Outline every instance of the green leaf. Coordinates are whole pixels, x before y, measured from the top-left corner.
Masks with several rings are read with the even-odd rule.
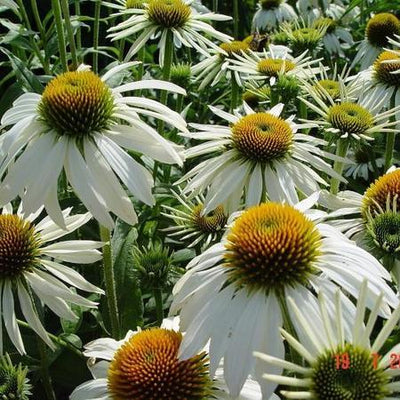
[[[136,242],[137,236],[137,230],[124,222],[118,220],[111,243],[112,247],[114,273],[116,284],[118,306],[120,317],[121,332],[123,336],[129,330],[134,330],[137,326],[141,326],[143,322],[143,305],[141,291],[134,272],[133,253],[133,248]]]
[[[2,48],[1,50],[7,55],[10,61],[12,69],[17,77],[19,82],[28,90],[37,93],[42,93],[44,88],[40,81],[22,61],[6,49]]]

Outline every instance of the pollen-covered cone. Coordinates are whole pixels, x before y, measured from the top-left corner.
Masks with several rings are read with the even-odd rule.
[[[98,339],[86,345],[84,354],[90,358],[89,362],[93,380],[84,383],[77,387],[70,396],[70,400],[109,400],[124,399],[147,400],[193,400],[232,399],[228,394],[222,378],[221,370],[219,369],[214,380],[209,374],[209,363],[207,352],[203,350],[187,360],[182,361],[178,360],[178,350],[183,336],[179,329],[179,318],[165,319],[161,328],[154,328],[133,332],[129,332],[123,340],[119,341],[107,338]],[[242,393],[236,400],[261,400],[261,393],[258,384],[251,380],[247,380]],[[279,400],[275,396],[268,400]]]

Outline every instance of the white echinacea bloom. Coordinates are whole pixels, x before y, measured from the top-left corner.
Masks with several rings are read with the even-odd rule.
[[[380,258],[385,259],[387,265],[392,265],[391,271],[400,285],[400,168],[391,167],[385,174],[374,181],[363,194],[351,191],[339,192],[337,196],[327,194],[323,195],[325,206],[334,211],[330,213],[328,223],[338,228],[350,238],[354,240],[361,246],[366,248]]]
[[[375,97],[379,98],[383,97],[386,99],[385,106],[387,107],[400,106],[400,35],[394,35],[397,40],[389,39],[389,43],[393,45],[393,49],[389,49],[382,51],[370,67],[365,70],[360,72],[354,82],[364,86],[367,92],[366,97]],[[396,114],[396,120],[400,119],[400,112]]]
[[[224,77],[228,80],[234,79],[239,86],[242,86],[242,81],[239,72],[231,70],[230,67],[235,54],[240,54],[248,52],[251,45],[244,41],[230,41],[232,42],[223,43],[219,46],[219,50],[210,50],[214,54],[206,58],[195,65],[191,69],[192,74],[196,77],[195,81],[200,81],[199,90],[203,90],[209,85],[213,86],[219,83]]]
[[[180,115],[157,101],[141,96],[122,96],[127,92],[144,89],[160,89],[185,95],[185,90],[171,83],[157,80],[144,80],[125,84],[112,88],[107,83],[116,73],[137,63],[127,63],[112,68],[101,77],[91,71],[89,66],[80,66],[77,71],[66,72],[54,78],[46,85],[43,94],[25,93],[19,97],[1,119],[2,127],[13,126],[0,137],[0,177],[4,176],[0,186],[0,205],[6,204],[18,195],[22,196],[25,213],[31,213],[43,204],[47,212],[56,223],[65,228],[57,196],[57,182],[63,167],[68,181],[84,205],[101,224],[111,228],[114,222],[108,212],[112,212],[129,224],[136,224],[137,217],[130,198],[121,185],[119,179],[135,197],[149,205],[155,204],[152,193],[153,179],[151,173],[126,152],[123,148],[140,153],[164,163],[183,165],[182,147],[165,139],[153,128],[141,119],[141,115],[159,119],[178,129],[186,130],[186,123]]]
[[[291,5],[287,4],[285,0],[260,0],[257,6],[258,8],[256,12],[253,17],[252,24],[252,30],[257,32],[268,31],[278,28],[281,23],[287,21],[291,21],[297,18],[297,14]]]
[[[352,68],[360,62],[360,69],[364,70],[373,64],[376,59],[383,50],[389,43],[389,39],[395,37],[395,35],[400,35],[400,21],[393,13],[379,13],[375,15],[368,21],[365,32],[365,39],[359,44],[357,53],[352,63]]]
[[[320,292],[318,309],[312,308],[305,304],[301,306],[289,298],[292,313],[298,327],[299,340],[284,330],[280,331],[291,348],[296,350],[304,361],[301,365],[294,360],[290,362],[278,357],[260,353],[255,354],[260,361],[266,361],[268,365],[283,368],[289,373],[284,375],[263,374],[271,385],[284,385],[286,389],[280,391],[284,398],[293,399],[326,400],[330,399],[341,400],[394,400],[400,397],[400,370],[398,366],[398,356],[400,344],[386,347],[386,342],[398,323],[400,316],[400,306],[397,307],[383,327],[376,332],[377,336],[373,337],[374,327],[377,320],[377,311],[381,305],[383,294],[377,299],[369,314],[366,309],[367,281],[364,281],[357,302],[356,314],[351,326],[351,335],[346,335],[343,329],[344,323],[343,310],[346,306],[343,302],[343,295],[337,291],[333,312],[328,309],[324,294]],[[334,314],[334,321],[327,317],[329,313]]]
[[[110,35],[109,36],[113,41],[133,36],[139,34],[126,55],[125,60],[130,60],[150,39],[159,38],[158,46],[159,50],[159,65],[164,66],[166,41],[172,41],[174,46],[180,48],[182,45],[186,47],[193,48],[205,56],[209,56],[210,49],[218,50],[218,46],[205,36],[208,35],[222,42],[232,41],[231,37],[218,31],[205,21],[225,21],[233,19],[229,16],[212,13],[199,13],[193,12],[190,6],[190,1],[182,0],[149,0],[148,2],[144,2],[141,8],[133,7],[119,13],[128,17],[126,20],[109,29]]]
[[[256,81],[263,80],[269,83],[272,87],[275,83],[279,75],[306,79],[313,76],[320,71],[320,66],[314,67],[321,59],[313,59],[307,55],[307,51],[296,57],[291,56],[291,51],[288,47],[280,45],[270,45],[267,50],[260,52],[249,51],[240,55],[235,53],[236,60],[232,60],[229,68],[238,72],[243,79]]]
[[[210,399],[225,400],[233,399],[228,394],[222,378],[222,373],[220,368],[214,379],[210,378],[207,352],[203,350],[189,359],[182,361],[178,360],[178,350],[183,336],[179,329],[179,318],[164,320],[160,328],[152,328],[133,332],[129,331],[124,339],[119,341],[109,338],[101,338],[87,344],[84,353],[89,359],[90,369],[94,379],[84,383],[77,387],[70,396],[70,400],[106,400],[123,399],[148,400],[177,399],[206,400]],[[248,378],[241,394],[236,400],[262,400],[261,393],[258,384]],[[268,400],[280,400],[275,395]]]
[[[92,263],[101,259],[101,253],[96,249],[103,246],[102,242],[86,240],[72,240],[49,243],[75,230],[87,222],[91,217],[90,213],[70,215],[72,208],[62,211],[66,230],[61,229],[47,216],[36,224],[35,220],[44,208],[42,207],[34,213],[29,215],[23,213],[21,205],[15,215],[11,205],[7,204],[2,210],[0,217],[0,333],[2,329],[2,321],[13,344],[21,354],[25,353],[24,345],[17,322],[15,308],[15,298],[17,294],[20,311],[29,325],[50,348],[56,349],[44,328],[35,308],[32,295],[36,296],[45,305],[60,317],[69,320],[76,320],[77,316],[71,311],[71,304],[86,307],[95,307],[96,303],[88,300],[74,292],[69,286],[89,292],[103,294],[103,290],[91,284],[82,276],[72,268],[62,265],[63,261],[71,263],[84,264]],[[0,334],[0,354],[4,348],[2,338]]]
[[[380,263],[366,251],[358,247],[335,228],[318,221],[325,213],[311,208],[318,196],[313,195],[294,206],[271,202],[252,207],[241,213],[233,222],[221,242],[211,247],[189,263],[185,274],[176,284],[173,290],[174,297],[170,313],[180,312],[181,328],[186,331],[178,356],[183,360],[193,356],[210,340],[210,369],[212,374],[224,357],[224,376],[231,395],[238,395],[249,373],[260,383],[265,399],[270,396],[275,388],[261,379],[265,369],[252,355],[255,350],[283,359],[285,352],[280,330],[282,326],[288,295],[294,299],[299,308],[308,307],[316,301],[314,291],[332,293],[339,286],[352,296],[358,299],[363,280],[368,279],[371,284],[366,295],[366,306],[372,309],[377,298],[383,293],[383,301],[378,309],[379,314],[386,317],[390,315],[390,307],[398,307],[399,299],[385,280],[391,280],[390,275]],[[350,300],[348,298],[345,310],[348,321],[353,321],[354,315]],[[269,372],[280,374],[283,368],[278,367]]]
[[[189,181],[183,192],[196,195],[205,191],[210,184],[204,203],[204,213],[209,212],[221,204],[225,205],[228,213],[237,210],[244,191],[246,194],[246,207],[258,204],[265,194],[273,201],[286,201],[292,204],[298,203],[297,190],[307,195],[314,193],[323,185],[328,185],[316,170],[343,180],[322,158],[336,159],[336,157],[320,149],[326,142],[313,136],[297,133],[299,129],[309,128],[313,124],[298,124],[293,121],[294,115],[286,119],[280,118],[284,105],[280,104],[265,112],[255,112],[245,104],[244,108],[246,115],[230,114],[214,107],[209,107],[215,114],[228,122],[227,126],[217,125],[190,124],[199,131],[182,135],[193,139],[206,140],[206,142],[186,150],[186,158],[221,152],[214,157],[201,162],[181,178],[180,182]]]

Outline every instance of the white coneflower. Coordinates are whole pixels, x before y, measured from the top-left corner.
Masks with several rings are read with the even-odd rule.
[[[103,291],[90,283],[76,271],[61,264],[62,261],[73,263],[83,264],[92,263],[101,259],[101,253],[96,249],[104,245],[100,242],[85,240],[73,240],[49,243],[75,230],[84,224],[92,217],[88,214],[70,215],[71,207],[62,212],[65,223],[66,230],[61,229],[47,216],[38,223],[34,222],[43,208],[30,215],[23,214],[20,206],[15,215],[9,203],[2,210],[0,217],[0,315],[0,329],[3,321],[9,337],[14,345],[21,354],[25,353],[25,349],[17,322],[15,308],[15,296],[18,296],[18,303],[24,317],[29,325],[51,348],[55,348],[43,326],[36,311],[30,292],[38,297],[41,302],[62,318],[74,321],[77,317],[71,310],[71,303],[85,307],[95,307],[96,303],[90,301],[75,293],[69,286],[93,293],[103,293]],[[0,354],[3,344],[0,338]]]
[[[123,340],[119,341],[107,338],[98,339],[86,345],[84,354],[89,358],[90,369],[94,379],[84,383],[77,387],[70,396],[70,400],[113,400],[117,399],[154,400],[168,399],[179,400],[188,399],[192,400],[231,399],[223,382],[221,370],[218,371],[214,380],[209,376],[209,360],[206,352],[202,351],[187,360],[182,361],[178,359],[178,352],[183,336],[179,331],[179,322],[176,318],[172,320],[164,320],[161,328],[154,328],[133,332],[129,332]],[[258,384],[248,379],[238,400],[261,400],[261,394]],[[268,400],[279,400],[277,395]]]
[[[356,55],[352,63],[352,67],[361,62],[360,65],[361,70],[368,68],[376,59],[383,50],[383,48],[387,46],[390,38],[394,38],[394,35],[400,35],[400,21],[394,14],[388,13],[380,13],[372,17],[367,24],[365,34],[365,39],[360,44]]]
[[[349,191],[340,192],[337,197],[326,196],[325,204],[329,208],[334,211],[329,215],[331,224],[337,227],[349,237],[355,240],[361,245],[368,248],[371,252],[375,250],[376,255],[381,258],[388,257],[400,259],[400,168],[391,168],[387,173],[374,181],[368,188],[363,195],[355,192]],[[400,277],[400,270],[394,270],[396,276]]]
[[[400,106],[400,36],[394,35],[397,40],[389,39],[394,48],[382,51],[369,68],[360,72],[354,82],[364,85],[369,92],[367,96],[385,97],[387,108],[391,104],[395,106]],[[395,118],[400,119],[400,113],[397,113]]]
[[[297,18],[297,14],[291,5],[287,4],[285,0],[260,0],[258,4],[258,9],[253,17],[252,24],[252,30],[257,32],[266,31],[270,31],[278,28],[281,23],[285,21],[291,21]]]
[[[308,56],[306,52],[297,57],[292,57],[290,54],[291,50],[285,46],[277,45],[270,45],[268,50],[261,53],[250,51],[241,55],[235,54],[236,60],[232,60],[230,68],[235,71],[238,71],[245,80],[264,80],[272,85],[276,82],[277,77],[281,75],[292,76],[305,79],[317,73],[319,68],[312,67],[317,64],[319,60],[313,60]]]
[[[175,221],[175,226],[168,227],[164,230],[170,238],[186,244],[188,248],[201,244],[202,248],[206,248],[222,236],[228,217],[225,212],[223,206],[219,206],[214,210],[206,215],[201,214],[204,208],[204,196],[200,194],[193,199],[188,198],[182,194],[173,193],[179,204],[175,208],[167,205],[161,205],[165,211],[161,214]]]
[[[300,99],[310,108],[323,118],[320,120],[316,119],[312,121],[338,139],[354,140],[358,141],[363,140],[369,141],[374,140],[374,134],[385,132],[397,132],[396,122],[389,122],[390,117],[399,112],[400,108],[393,108],[383,112],[380,112],[386,101],[386,96],[378,97],[376,90],[373,96],[367,96],[364,90],[358,88],[359,96],[354,99],[355,88],[347,91],[344,83],[340,77],[339,82],[341,87],[340,92],[340,98],[333,98],[329,92],[322,85],[312,86],[306,83],[303,83],[307,89],[307,94],[313,99],[315,104],[303,98]]]
[[[368,182],[371,172],[374,172],[374,162],[376,166],[375,168],[382,168],[384,165],[384,158],[381,157],[373,159],[375,156],[373,148],[370,146],[365,146],[363,145],[349,152],[348,158],[354,161],[354,163],[346,167],[343,174],[347,177],[351,177],[355,179],[361,178]]]
[[[0,137],[0,176],[6,175],[0,185],[0,204],[6,204],[18,195],[22,195],[26,213],[34,212],[42,204],[55,222],[62,226],[63,220],[57,197],[57,180],[63,168],[74,191],[94,217],[107,227],[113,227],[113,221],[108,212],[111,211],[128,223],[135,224],[137,219],[132,203],[118,179],[122,181],[130,192],[146,204],[155,204],[152,194],[153,178],[149,172],[122,148],[141,153],[161,162],[183,164],[182,148],[165,139],[153,128],[141,119],[140,115],[152,117],[166,122],[177,129],[186,129],[186,123],[179,114],[156,101],[142,97],[131,96],[123,97],[125,92],[143,89],[160,89],[185,94],[184,90],[171,83],[155,80],[147,80],[125,84],[112,88],[106,83],[115,73],[136,63],[129,63],[116,66],[100,77],[85,66],[81,66],[77,71],[64,73],[52,79],[47,85],[42,95],[34,93],[26,93],[20,96],[3,116],[1,122],[3,127],[13,126]]]
[[[340,25],[338,21],[332,18],[328,17],[321,17],[313,22],[313,27],[326,26],[326,31],[322,38],[324,47],[329,54],[336,54],[340,56],[344,57],[343,49],[347,49],[351,47],[354,43],[353,38],[349,30]]]
[[[340,286],[357,299],[364,278],[372,282],[366,294],[366,303],[369,308],[373,308],[374,303],[383,291],[384,302],[378,307],[381,315],[390,316],[388,304],[394,307],[398,305],[398,298],[386,282],[390,275],[377,260],[364,250],[359,248],[336,229],[317,220],[324,214],[317,210],[310,209],[318,197],[313,196],[294,206],[272,202],[249,208],[238,216],[232,223],[221,243],[215,245],[191,261],[184,276],[178,281],[173,290],[174,298],[170,313],[180,312],[181,326],[186,333],[181,346],[180,359],[191,357],[210,339],[210,367],[211,373],[217,368],[220,359],[224,356],[224,376],[232,396],[238,395],[249,373],[262,385],[263,395],[267,398],[275,389],[260,380],[265,369],[253,358],[253,351],[260,351],[280,358],[284,357],[284,345],[279,329],[283,323],[283,314],[287,296],[292,297],[300,308],[315,305],[314,290],[331,293],[335,287]],[[345,308],[347,317],[352,321],[354,317],[351,306]],[[274,372],[278,374],[282,371],[278,368]]]
[[[204,214],[223,204],[228,212],[236,211],[244,192],[246,206],[258,204],[265,194],[273,201],[286,201],[292,204],[298,203],[297,190],[307,195],[319,190],[319,184],[326,185],[326,183],[315,170],[334,176],[342,180],[322,158],[336,159],[332,155],[321,150],[319,146],[326,145],[326,141],[296,132],[300,129],[307,128],[313,125],[295,123],[292,116],[286,120],[280,117],[284,104],[279,104],[266,112],[255,112],[245,104],[245,115],[232,115],[214,107],[210,107],[215,114],[229,122],[228,126],[191,124],[200,131],[183,135],[193,139],[206,140],[206,142],[188,149],[185,156],[190,157],[221,152],[214,157],[201,162],[185,175],[179,182],[189,181],[183,192],[196,195],[205,191],[210,186],[204,201]]]
[[[292,311],[299,327],[299,339],[295,338],[285,330],[280,330],[290,347],[296,350],[305,361],[302,365],[266,354],[259,353],[255,354],[261,362],[266,361],[270,366],[283,368],[290,374],[283,376],[267,373],[263,377],[276,386],[282,384],[287,388],[281,391],[283,397],[289,399],[334,400],[392,400],[397,399],[400,393],[398,358],[399,344],[390,349],[384,346],[386,341],[399,321],[400,315],[400,306],[396,309],[374,339],[372,333],[377,317],[376,311],[381,304],[382,296],[378,298],[373,306],[373,311],[367,315],[365,304],[367,293],[367,283],[363,284],[358,300],[356,315],[351,327],[351,335],[345,335],[343,331],[344,320],[343,315],[343,304],[338,291],[333,312],[334,320],[326,316],[332,311],[326,305],[325,297],[321,291],[319,298],[319,309],[312,308],[306,305],[302,306],[290,300]]]
[[[199,90],[203,90],[209,85],[213,86],[220,82],[224,78],[228,80],[234,79],[237,85],[242,86],[242,82],[240,75],[237,71],[233,71],[228,67],[232,65],[232,61],[234,54],[241,54],[249,50],[249,44],[244,41],[230,41],[232,42],[222,43],[218,51],[212,50],[214,54],[211,56],[206,58],[192,67],[191,71],[194,76],[196,76],[196,81],[201,81],[199,88]]]
[[[225,43],[233,39],[231,37],[214,29],[207,21],[226,21],[231,19],[231,17],[219,14],[211,13],[194,13],[190,6],[190,1],[178,0],[150,0],[143,3],[143,8],[128,8],[120,12],[120,15],[125,15],[129,18],[108,30],[112,33],[109,36],[113,41],[128,37],[132,37],[137,34],[139,35],[129,50],[125,59],[129,60],[152,38],[159,38],[158,47],[160,51],[159,58],[159,63],[162,67],[164,63],[166,42],[169,31],[173,37],[167,40],[173,40],[174,46],[179,47],[183,46],[193,48],[208,57],[210,49],[218,50],[218,46],[205,36],[206,34]]]

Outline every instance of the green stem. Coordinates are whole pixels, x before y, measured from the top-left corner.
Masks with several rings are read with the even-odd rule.
[[[266,189],[265,178],[264,169],[262,172],[262,188],[260,204],[263,203],[265,203],[267,201],[266,198]]]
[[[48,63],[43,56],[37,43],[33,37],[34,36],[30,36],[30,41],[35,53],[39,60],[46,74],[50,74],[49,66]],[[24,1],[22,0],[18,0],[18,6],[21,13],[21,15],[26,27],[28,30],[32,30],[32,28],[30,22],[29,17],[24,6]],[[34,10],[34,17],[41,19],[39,18],[37,13],[36,15]]]
[[[164,52],[165,50],[164,57],[163,74],[162,76],[164,81],[170,81],[171,70],[173,58],[174,49],[173,38],[172,30],[168,30],[167,33],[166,42]],[[160,97],[160,101],[163,105],[167,105],[168,91],[163,90]],[[163,121],[159,120],[158,125],[158,132],[163,136],[164,125]]]
[[[240,22],[239,13],[239,1],[237,0],[233,0],[233,21],[234,23],[233,32],[235,40],[238,39],[239,33],[239,20]]]
[[[307,106],[303,101],[300,101],[299,108],[299,112],[300,118],[305,119],[307,119],[308,115],[308,111]]]
[[[389,169],[392,164],[393,155],[395,142],[395,132],[388,132],[386,136],[386,142],[385,157],[384,172],[385,172]],[[395,96],[393,93],[390,103],[390,107],[392,110],[395,106]],[[389,120],[389,122],[394,122],[396,117],[395,115],[392,115]]]
[[[40,34],[43,49],[44,48],[46,47],[46,32],[43,26],[39,12],[37,2],[36,0],[31,0],[31,6],[34,19]],[[47,61],[46,59],[46,64],[48,64]]]
[[[39,337],[37,337],[37,342],[40,355],[40,365],[42,381],[46,394],[47,400],[56,400],[55,393],[52,384],[51,377],[49,371],[49,365],[46,346],[42,339]]]
[[[96,74],[98,71],[98,52],[97,52],[99,44],[99,33],[100,21],[101,5],[101,1],[97,0],[95,4],[94,16],[93,39],[93,51],[94,49],[93,58],[93,70]]]
[[[213,12],[217,13],[218,11],[218,0],[213,0]]]
[[[66,47],[63,24],[62,13],[59,0],[51,0],[55,20],[58,42],[58,46],[60,55],[61,63],[64,72],[68,70]]]
[[[76,355],[80,358],[85,359],[85,358],[81,351],[70,343],[48,332],[46,332],[48,336],[49,336],[51,340],[61,346],[70,351]],[[23,321],[17,319],[17,322],[21,327],[29,329],[33,331],[33,328],[27,323]]]
[[[239,86],[234,78],[232,78],[231,81],[231,103],[230,108],[231,112],[238,106],[239,100],[240,90]]]
[[[73,70],[76,70],[78,66],[78,61],[75,43],[75,40],[72,26],[71,21],[69,9],[69,5],[68,0],[61,0],[61,4],[62,10],[64,17],[65,25],[68,37],[71,56],[72,62],[72,66]]]
[[[162,290],[159,288],[154,288],[153,293],[155,301],[156,311],[157,323],[160,327],[161,326],[163,319],[163,305]]]
[[[76,40],[77,54],[79,62],[82,62],[81,56],[82,50],[82,40],[81,29],[80,25],[78,25],[76,33]],[[75,15],[79,17],[81,14],[80,1],[82,0],[75,0]]]
[[[340,157],[344,157],[346,156],[349,144],[348,140],[340,138],[337,142],[336,155]],[[331,180],[331,193],[336,195],[338,193],[339,189],[340,182],[338,178],[332,177]],[[334,171],[340,175],[342,175],[344,167],[344,163],[341,161],[335,161],[334,166]]]
[[[112,337],[117,340],[121,339],[120,338],[119,315],[117,302],[115,281],[114,277],[114,273],[112,261],[111,246],[111,237],[110,230],[105,227],[100,225],[100,235],[101,241],[105,243],[103,247],[103,269],[107,302],[108,306],[109,318],[111,323]]]

